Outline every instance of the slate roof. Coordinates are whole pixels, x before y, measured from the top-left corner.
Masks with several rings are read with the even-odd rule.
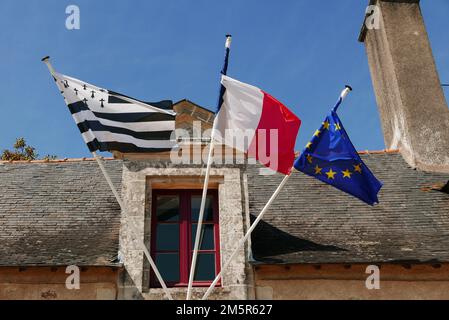
[[[298,172],[294,173],[253,234],[252,243],[254,263],[269,264],[308,263],[314,264],[337,263],[369,263],[406,262],[410,263],[439,262],[449,262],[449,194],[433,189],[444,186],[449,179],[449,174],[422,172],[409,167],[399,153],[364,154],[362,158],[384,185],[380,193],[380,204],[372,207],[324,183]],[[254,215],[258,214],[281,180],[282,175],[262,176],[258,174],[259,165],[248,168],[248,185],[250,213]]]
[[[348,195],[301,173],[295,173],[253,234],[252,241],[254,264],[322,263],[384,263],[389,262],[424,263],[449,262],[449,194],[436,190],[448,183],[449,175],[418,171],[410,168],[398,153],[383,153],[361,155],[364,160],[385,186],[381,189],[379,206],[371,207]],[[118,265],[114,260],[118,250],[120,221],[120,210],[95,161],[83,161],[79,160],[23,163],[0,163],[0,266],[53,266],[75,264],[81,266]],[[281,180],[281,175],[259,175],[260,165],[247,167],[250,214],[257,215]],[[117,188],[121,188],[122,161],[118,160],[107,160],[105,165]]]
[[[101,173],[96,161],[61,161],[63,162],[0,163],[0,266],[41,266],[76,265],[81,266],[116,265],[113,260],[117,254],[120,222],[120,209]],[[122,165],[121,161],[109,160],[104,163],[116,186],[120,191]]]

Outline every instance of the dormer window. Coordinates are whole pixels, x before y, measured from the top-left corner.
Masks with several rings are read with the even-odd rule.
[[[153,190],[152,222],[151,235],[151,253],[166,284],[171,287],[182,287],[188,285],[190,268],[201,201],[201,190]],[[209,190],[206,203],[201,238],[202,239],[197,262],[196,274],[194,280],[194,286],[209,286],[219,271],[220,264],[219,243],[218,210],[218,192],[214,190]],[[153,273],[150,278],[150,287],[161,287]]]

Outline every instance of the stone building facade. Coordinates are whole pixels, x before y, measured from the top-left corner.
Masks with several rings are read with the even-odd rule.
[[[184,188],[202,190],[201,175],[205,168],[188,166],[184,167],[170,167],[170,163],[154,161],[128,161],[124,161],[123,172],[123,197],[127,209],[122,218],[122,229],[120,241],[125,267],[129,276],[134,284],[130,288],[124,287],[123,297],[127,298],[130,292],[134,292],[137,288],[144,298],[153,299],[161,299],[164,295],[162,289],[149,288],[150,269],[143,254],[138,242],[143,241],[150,248],[151,231],[150,229],[152,192],[159,186],[165,189],[180,189]],[[219,202],[219,229],[221,260],[228,259],[235,245],[235,240],[244,236],[245,222],[248,218],[248,212],[245,215],[242,182],[242,168],[228,166],[221,168],[214,168],[211,172],[211,190],[217,190]],[[223,275],[223,283],[227,283],[226,287],[219,288],[213,293],[216,298],[247,299],[247,286],[245,268],[246,260],[243,248],[235,259],[231,266]],[[194,288],[194,296],[201,298],[207,288]],[[173,295],[179,298],[185,297],[185,288],[174,290]]]

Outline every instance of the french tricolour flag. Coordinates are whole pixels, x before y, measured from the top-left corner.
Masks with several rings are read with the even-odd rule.
[[[225,89],[221,100],[221,104],[216,119],[216,128],[221,136],[218,140],[245,153],[250,157],[254,157],[263,164],[273,170],[285,174],[289,174],[294,163],[294,148],[301,121],[296,115],[280,102],[270,95],[258,88],[226,76],[222,75],[221,83]]]

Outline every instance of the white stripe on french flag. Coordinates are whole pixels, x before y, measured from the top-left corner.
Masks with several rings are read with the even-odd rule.
[[[283,104],[270,95],[258,88],[223,75],[220,83],[226,88],[223,98],[223,102],[217,116],[216,128],[221,135],[221,142],[248,154],[248,156],[254,157],[260,162],[271,169],[284,174],[289,174],[294,163],[294,146],[301,122],[301,120]],[[242,135],[246,137],[247,141],[241,141]]]

